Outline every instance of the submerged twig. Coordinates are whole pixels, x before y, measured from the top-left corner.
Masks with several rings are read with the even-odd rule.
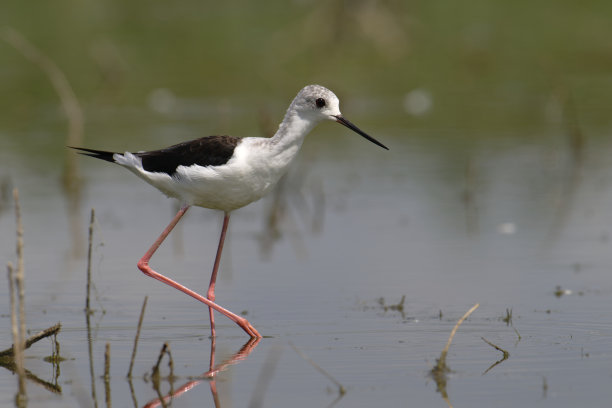
[[[174,375],[173,374],[173,362],[168,342],[165,342],[163,345],[157,360],[156,364],[153,368],[152,374],[152,378],[159,374],[159,367],[161,363],[162,359],[165,354],[167,354],[169,359],[170,376]]]
[[[173,386],[173,380],[174,376],[173,371],[173,361],[168,342],[165,342],[162,347],[155,366],[153,367],[151,376],[153,387],[157,393],[160,401],[163,407],[167,406],[166,402],[162,395],[160,388],[160,374],[159,367],[164,355],[167,354],[169,360],[168,364],[170,371],[169,377],[170,387],[170,395],[174,395]]]
[[[135,360],[137,349],[138,342],[143,321],[146,307],[148,299],[148,296],[145,296],[141,310],[136,333],[134,340],[134,344],[132,354],[128,371],[127,376],[128,381],[133,402],[135,408],[137,408],[138,404],[136,396],[132,382],[132,372]]]
[[[53,381],[56,386],[61,372],[60,363],[65,360],[60,353],[60,344],[57,338],[57,332],[53,333],[52,346],[52,352],[50,356],[44,358],[44,361],[51,363],[53,366]]]
[[[153,366],[152,373],[151,377],[154,383],[159,381],[160,377],[159,376],[159,368],[164,355],[167,354],[169,359],[168,364],[170,372],[169,377],[171,380],[174,376],[173,371],[173,361],[168,342],[165,342],[162,347],[155,366]]]
[[[111,399],[110,376],[110,344],[108,341],[105,346],[104,374],[105,394],[106,403],[108,408],[111,408],[112,404]]]
[[[481,337],[482,340],[492,347],[499,351],[503,353],[503,357],[499,360],[492,364],[488,369],[483,372],[483,375],[487,373],[494,367],[509,358],[509,352],[502,348],[489,341],[483,337]]]
[[[139,407],[134,388],[132,380],[132,377],[127,377],[127,379],[134,408],[138,408]]]
[[[24,368],[25,376],[27,379],[35,384],[43,387],[47,390],[56,394],[62,394],[62,388],[57,383],[57,376],[54,377],[54,383],[49,382],[42,379],[37,376],[28,370]],[[5,359],[0,359],[0,366],[14,373],[16,372],[16,366],[13,359],[3,358]],[[15,401],[18,403],[17,406],[25,406],[24,401]]]
[[[134,340],[134,344],[130,363],[129,368],[127,375],[127,379],[132,377],[132,371],[136,355],[138,342],[143,321],[145,311],[148,299],[148,296],[145,296],[141,310],[136,333]]]
[[[390,310],[391,311],[395,311],[399,312],[402,317],[402,319],[406,319],[406,317],[404,309],[404,305],[406,297],[406,295],[402,295],[402,297],[400,300],[397,304],[387,305],[385,303],[385,298],[383,297],[378,298],[378,302],[385,313]]]
[[[55,335],[61,330],[61,322],[55,325],[41,331],[29,337],[25,342],[25,349],[27,349],[33,344],[41,340],[41,339]],[[10,348],[0,351],[0,358],[14,356],[15,353],[14,346],[10,347]]]
[[[346,390],[342,384],[338,381],[329,373],[298,349],[294,344],[290,342],[289,344],[298,355],[312,366],[319,372],[327,378],[338,388],[338,392],[341,396],[345,394]]]
[[[489,341],[483,337],[481,337],[482,340],[497,350],[502,352],[505,360],[506,359],[509,357],[509,352],[502,348]]]
[[[522,337],[518,331],[514,326],[513,329],[515,332],[517,336],[517,344],[522,338]]]
[[[505,316],[502,317],[501,320],[506,323],[507,326],[511,326],[513,323],[513,312],[512,308],[506,308],[506,312]]]
[[[93,348],[93,339],[91,334],[91,330],[90,313],[87,311],[85,311],[86,324],[87,332],[88,348],[89,366],[90,370],[91,390],[91,395],[94,406],[94,408],[98,408],[97,400],[95,371],[94,367]]]

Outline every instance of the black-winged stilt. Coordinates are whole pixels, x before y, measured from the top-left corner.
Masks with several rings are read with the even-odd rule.
[[[345,126],[384,149],[388,148],[362,131],[342,116],[339,107],[339,100],[333,92],[319,85],[308,85],[300,91],[290,105],[275,135],[270,138],[252,137],[240,138],[229,136],[210,136],[178,144],[159,150],[124,154],[77,147],[73,147],[86,155],[118,164],[126,168],[168,196],[181,200],[182,207],[162,233],[138,263],[138,268],[144,273],[195,298],[208,306],[211,325],[211,335],[215,337],[214,309],[236,323],[251,337],[262,337],[259,333],[246,319],[231,312],[215,303],[215,285],[223,246],[231,212],[261,198],[274,187],[298,152],[305,136],[322,120],[333,120]],[[224,217],[222,229],[208,291],[206,298],[149,267],[149,260],[191,205],[224,211]]]

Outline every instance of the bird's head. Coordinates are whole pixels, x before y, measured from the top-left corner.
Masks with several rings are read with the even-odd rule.
[[[317,123],[323,120],[332,120],[341,124],[347,127],[373,143],[388,150],[387,147],[361,130],[359,128],[343,117],[340,111],[338,98],[331,90],[319,85],[308,85],[301,90],[293,101],[290,109],[293,108],[295,113],[310,121]]]

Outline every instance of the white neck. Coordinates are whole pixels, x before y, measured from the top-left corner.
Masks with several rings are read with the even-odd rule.
[[[297,114],[296,112],[290,109],[286,114],[277,131],[274,136],[270,140],[272,144],[281,144],[284,146],[288,146],[297,143],[301,144],[305,136],[312,130],[316,123],[311,120],[306,119]]]
[[[290,108],[287,112],[277,131],[273,137],[266,140],[269,148],[277,155],[286,157],[289,162],[296,155],[300,148],[305,137],[313,128],[316,124],[314,121],[303,118]]]

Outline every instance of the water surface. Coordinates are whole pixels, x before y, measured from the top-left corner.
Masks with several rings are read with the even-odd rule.
[[[523,10],[480,6],[448,14],[448,10],[363,4],[345,16],[337,33],[308,29],[313,21],[335,21],[327,7],[296,3],[282,13],[217,6],[206,10],[188,1],[183,8],[156,3],[143,12],[108,3],[95,13],[87,7],[61,17],[50,14],[44,26],[55,38],[25,24],[29,12],[14,4],[8,8],[12,24],[57,61],[75,87],[86,119],[83,146],[111,150],[153,149],[208,134],[265,135],[273,132],[289,101],[306,82],[324,82],[340,95],[345,116],[391,148],[386,152],[331,122],[320,125],[307,139],[298,159],[278,192],[233,214],[217,287],[217,302],[248,318],[266,338],[251,344],[240,329],[220,316],[214,350],[215,381],[201,376],[210,371],[211,345],[205,306],[139,273],[136,263],[177,210],[174,203],[120,167],[82,157],[78,162],[80,193],[70,199],[61,182],[66,164],[66,122],[54,92],[43,73],[7,44],[3,46],[0,87],[12,98],[0,125],[0,183],[4,186],[0,211],[0,252],[4,261],[15,260],[11,187],[19,187],[25,230],[27,327],[32,333],[61,321],[59,371],[43,359],[51,353],[51,342],[41,341],[26,352],[26,368],[40,379],[62,387],[58,394],[30,380],[28,386],[29,406],[105,406],[104,347],[111,344],[110,397],[114,406],[142,406],[184,386],[191,388],[173,400],[173,406],[447,406],[608,406],[612,336],[611,166],[609,57],[604,39],[610,36],[604,5],[580,8],[558,6],[545,31],[539,17],[547,11],[535,8],[529,19]],[[194,207],[152,259],[152,267],[204,293],[214,257],[222,215]],[[459,329],[448,354],[449,373],[445,387],[428,376],[456,321],[476,302],[481,305]],[[88,327],[85,314],[87,228],[90,209],[95,208],[92,308]],[[175,377],[170,381],[165,358],[159,395],[150,374],[164,342],[170,344]],[[149,295],[131,386],[126,377],[143,296]],[[0,377],[1,405],[12,405],[17,378],[5,369]],[[11,344],[8,299],[1,318],[0,346]],[[373,35],[368,22],[383,21],[387,37]],[[483,341],[482,337],[508,351],[509,358],[488,370],[503,355]],[[221,48],[208,31],[214,31],[227,46]],[[313,367],[312,362],[325,371],[346,391]],[[0,285],[0,296],[9,299],[7,285]],[[333,38],[339,49],[320,46]],[[287,44],[299,41],[299,51]],[[361,38],[360,47],[348,39]]]

